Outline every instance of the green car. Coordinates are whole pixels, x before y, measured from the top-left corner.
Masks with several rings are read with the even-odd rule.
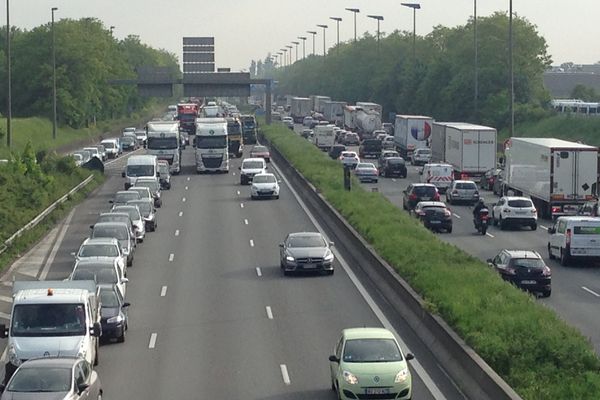
[[[412,381],[407,362],[415,357],[410,353],[403,354],[394,335],[389,330],[382,328],[353,328],[344,330],[334,350],[335,354],[329,357],[332,389],[337,392],[339,399],[400,399],[407,400],[412,398]]]

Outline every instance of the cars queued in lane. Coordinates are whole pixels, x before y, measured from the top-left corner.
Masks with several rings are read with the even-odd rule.
[[[308,272],[318,272],[330,275],[334,275],[334,255],[331,249],[333,242],[328,242],[322,234],[317,232],[297,232],[288,234],[284,240],[279,244],[280,260],[280,266],[285,276],[295,273]]]

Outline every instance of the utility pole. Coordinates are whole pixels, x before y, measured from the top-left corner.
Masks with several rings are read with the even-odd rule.
[[[305,52],[305,44],[307,37],[301,36],[299,36],[298,39],[302,40],[303,44],[303,60],[306,57]]]
[[[312,53],[314,56],[315,54],[315,39],[317,32],[315,31],[307,31],[307,33],[311,34],[313,36]]]
[[[289,50],[289,64],[287,65],[292,65],[292,50],[293,46],[289,45],[286,45],[286,46]]]
[[[11,46],[10,9],[9,0],[6,0],[6,45],[7,51],[6,55],[7,71],[7,121],[6,125],[7,129],[7,147],[10,149],[12,142],[12,128],[11,124],[12,116],[11,78]]]
[[[53,115],[52,138],[56,140],[57,132],[57,98],[56,91],[57,93],[56,82],[56,62],[55,39],[55,30],[54,23],[55,21],[54,12],[59,9],[56,7],[51,7],[51,18],[52,40],[52,53],[53,75]]]
[[[511,138],[514,134],[514,82],[513,49],[513,1],[509,0],[509,59],[510,81],[510,133]]]
[[[416,62],[416,10],[421,8],[421,7],[419,3],[402,3],[400,4],[404,6],[413,9],[413,62],[417,63]]]
[[[337,54],[339,54],[339,24],[342,20],[342,18],[340,17],[330,17],[330,19],[336,21],[337,27]]]
[[[369,15],[366,17],[371,18],[377,20],[377,49],[379,53],[380,45],[380,20],[381,22],[384,18],[383,16],[379,15]]]
[[[354,40],[356,43],[357,39],[357,32],[356,23],[357,19],[356,18],[356,14],[360,12],[360,9],[356,8],[345,8],[345,10],[349,11],[354,13]]]
[[[477,0],[474,0],[474,17],[473,21],[474,31],[474,46],[475,68],[474,75],[475,73],[474,80],[474,110],[475,122],[478,122],[478,47],[477,24]]]
[[[298,48],[299,42],[295,41],[290,42],[293,43],[295,46],[295,60],[297,63],[298,59]]]
[[[322,24],[318,24],[317,27],[319,27],[323,28],[323,55],[325,58],[326,54],[326,29],[329,27],[326,25]]]

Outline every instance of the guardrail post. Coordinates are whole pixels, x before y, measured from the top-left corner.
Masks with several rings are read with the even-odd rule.
[[[351,189],[351,172],[350,166],[346,165],[345,164],[343,172],[344,186],[345,190],[350,191]]]

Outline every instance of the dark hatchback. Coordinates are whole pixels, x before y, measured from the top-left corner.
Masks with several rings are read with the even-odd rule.
[[[526,250],[508,250],[504,249],[496,256],[492,259],[487,260],[488,264],[498,272],[504,280],[509,282],[522,289],[536,293],[540,293],[544,297],[549,297],[551,294],[551,270],[545,263],[540,254],[534,251]]]
[[[101,308],[100,312],[101,316],[102,334],[101,339],[104,341],[115,338],[119,342],[124,342],[126,331],[128,328],[128,319],[127,310],[131,303],[125,302],[120,292],[114,285],[106,284],[98,285],[101,304]]]
[[[360,159],[370,157],[378,158],[382,151],[382,144],[381,140],[377,139],[366,139],[362,141],[362,142],[359,148],[359,155]]]
[[[435,185],[426,183],[414,183],[409,185],[407,189],[403,191],[403,208],[406,210],[413,210],[417,203],[423,201],[440,201],[440,196],[437,189]]]
[[[396,176],[404,178],[408,177],[407,176],[407,170],[405,160],[401,157],[390,157],[383,160],[379,168],[380,175],[384,177],[392,177]]]
[[[418,203],[415,207],[414,212],[415,216],[421,220],[425,227],[432,230],[437,231],[443,230],[451,234],[453,226],[452,213],[447,207],[445,203],[437,201],[424,201]]]

